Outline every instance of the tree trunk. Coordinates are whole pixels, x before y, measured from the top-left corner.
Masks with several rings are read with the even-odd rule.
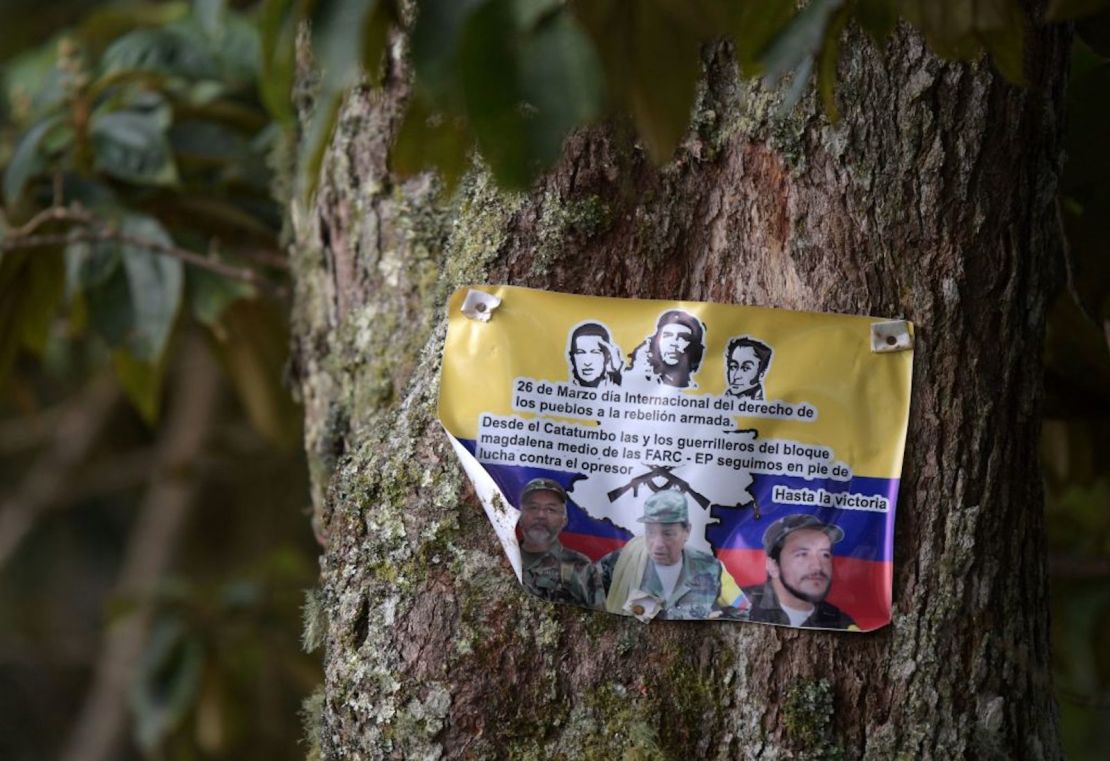
[[[1027,59],[1035,62],[1027,90],[1008,85],[987,65],[941,63],[912,35],[900,32],[882,54],[859,34],[849,34],[840,68],[841,121],[831,127],[810,95],[790,114],[780,115],[776,96],[738,78],[726,45],[705,52],[705,82],[687,139],[673,162],[658,170],[619,126],[598,127],[572,136],[558,165],[527,194],[501,193],[478,167],[452,197],[438,196],[432,177],[400,181],[386,169],[386,152],[408,92],[402,65],[381,92],[357,91],[344,106],[312,208],[294,206],[295,372],[304,401],[317,530],[324,544],[320,590],[308,608],[307,639],[325,643],[326,687],[310,710],[310,735],[327,758],[1053,758],[1060,758],[1049,664],[1043,513],[1037,460],[1045,306],[1057,281],[1058,233],[1054,206],[1067,36],[1057,28],[1033,30]],[[893,622],[876,633],[855,635],[730,623],[651,623],[537,601],[519,585],[435,418],[447,296],[457,285],[484,281],[607,296],[700,300],[910,318],[917,326],[912,407],[896,528]]]

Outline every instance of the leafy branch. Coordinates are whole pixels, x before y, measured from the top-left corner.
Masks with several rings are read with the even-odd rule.
[[[53,41],[6,64],[0,95],[0,109],[13,115],[20,130],[0,154],[5,156],[0,232],[0,385],[20,350],[44,351],[58,313],[67,307],[74,315],[67,330],[88,331],[109,348],[116,374],[134,404],[151,422],[157,416],[167,354],[181,322],[189,316],[210,331],[219,346],[242,327],[228,324],[230,310],[261,295],[284,299],[287,264],[281,250],[281,210],[271,191],[275,181],[267,156],[290,138],[273,120],[262,100],[260,35],[255,21],[220,0],[161,6],[139,4],[134,14],[94,14]],[[271,336],[246,335],[244,353],[274,343]],[[246,331],[281,329],[270,319],[246,324]]]
[[[0,242],[0,252],[26,249],[63,247],[77,243],[116,243],[159,255],[172,257],[195,267],[260,288],[278,297],[284,297],[287,291],[248,267],[238,267],[162,241],[131,234],[105,223],[76,203],[68,207],[51,207],[40,212],[22,226],[11,231]],[[40,228],[50,222],[67,222],[79,225],[62,233],[33,234]],[[285,266],[284,261],[270,252],[252,252],[250,256],[261,258],[271,266]]]

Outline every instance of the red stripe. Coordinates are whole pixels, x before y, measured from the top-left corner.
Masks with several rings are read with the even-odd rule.
[[[827,600],[852,617],[864,632],[879,628],[890,622],[892,575],[892,563],[833,556],[833,583]],[[761,585],[766,581],[765,555],[762,550],[719,549],[717,555],[741,587]],[[595,562],[605,555],[623,546],[623,540],[569,532],[562,532],[559,538],[564,547],[583,553]]]
[[[841,609],[855,620],[862,630],[869,631],[888,624],[890,620],[892,579],[892,563],[869,561],[833,556],[833,581],[827,601]],[[719,550],[717,555],[741,587],[760,585],[766,581],[765,553],[761,550]]]
[[[610,552],[619,549],[626,543],[620,539],[568,532],[563,531],[559,536],[559,540],[563,546],[587,555],[594,563]]]

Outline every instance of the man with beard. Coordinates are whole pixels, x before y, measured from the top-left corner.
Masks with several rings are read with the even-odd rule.
[[[587,322],[576,327],[571,334],[568,348],[572,382],[577,385],[591,388],[616,386],[620,385],[621,351],[612,345],[608,330],[601,323]]]
[[[692,377],[699,367],[704,353],[704,328],[697,318],[682,310],[670,310],[663,313],[658,320],[655,333],[632,353],[632,365],[626,372],[626,376],[640,382],[642,378],[648,382],[679,388],[695,387]]]
[[[521,507],[518,522],[522,563],[522,581],[527,589],[538,596],[549,601],[577,604],[588,607],[599,607],[604,603],[598,573],[587,556],[561,546],[558,537],[567,523],[566,495],[562,486],[552,479],[536,478],[527,483],[521,493],[520,500]]]
[[[731,339],[725,350],[725,365],[728,396],[758,400],[764,400],[763,380],[772,358],[772,349],[762,342],[748,336],[742,336]]]
[[[832,559],[831,546],[845,537],[843,530],[808,514],[792,514],[773,522],[764,533],[763,544],[766,554],[767,581],[763,586],[743,590],[752,602],[749,620],[790,626],[832,629],[859,629],[852,618],[825,601],[832,579]]]

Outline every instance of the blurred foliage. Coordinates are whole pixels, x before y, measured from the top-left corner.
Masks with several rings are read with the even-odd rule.
[[[44,45],[22,52],[4,67],[3,96],[11,121],[4,134],[4,211],[0,233],[0,383],[7,374],[19,346],[40,351],[49,326],[64,302],[74,316],[72,329],[91,332],[113,349],[116,374],[139,410],[152,423],[157,417],[167,348],[181,321],[190,315],[220,343],[237,334],[236,353],[282,341],[280,320],[239,320],[227,327],[228,308],[237,302],[282,293],[284,261],[279,252],[281,210],[271,193],[273,177],[267,162],[285,137],[263,104],[258,91],[261,51],[257,22],[220,2],[148,4],[119,2],[102,6]],[[296,427],[280,421],[292,417],[283,390],[258,389],[259,380],[281,376],[250,371],[268,360],[258,357],[226,365],[239,387],[262,392],[244,398],[261,429],[289,445]]]
[[[316,106],[306,129],[298,180],[302,198],[312,193],[341,98],[360,64],[371,85],[381,82],[389,27],[404,28],[410,33],[413,80],[408,109],[392,154],[393,168],[403,175],[436,168],[451,188],[465,166],[475,145],[503,187],[525,188],[559,156],[563,140],[573,129],[613,114],[628,114],[649,155],[659,164],[670,158],[686,132],[701,72],[699,52],[706,41],[730,38],[742,74],[783,85],[783,109],[788,109],[800,99],[813,76],[827,117],[837,120],[836,85],[841,33],[848,23],[857,23],[880,45],[902,17],[918,28],[936,52],[950,59],[972,60],[987,52],[1000,71],[1013,82],[1022,82],[1025,21],[1019,0],[813,0],[800,4],[792,0],[417,0],[414,22],[404,18],[401,0],[269,0],[271,19],[262,46],[271,52],[272,70],[280,72],[284,93],[291,78],[292,58],[280,41],[289,39],[298,19],[309,19],[322,76]]]
[[[163,389],[174,380],[174,348],[186,334],[204,333],[240,403],[220,417],[199,515],[191,519],[178,570],[150,599],[105,601],[132,523],[138,480],[81,488],[90,466],[78,467],[68,509],[45,518],[9,565],[0,592],[0,620],[13,623],[0,642],[0,715],[24,728],[21,744],[0,746],[3,758],[32,758],[56,746],[86,684],[101,616],[153,612],[151,635],[129,696],[137,750],[154,756],[239,758],[291,756],[292,710],[319,676],[295,647],[300,589],[314,577],[299,501],[305,493],[303,463],[287,449],[298,439],[299,414],[281,383],[287,337],[281,203],[292,178],[301,201],[311,196],[343,97],[354,85],[391,83],[389,49],[407,50],[413,74],[406,112],[389,160],[399,175],[437,169],[449,190],[479,151],[503,187],[523,189],[556,160],[572,130],[607,118],[628,119],[653,160],[668,161],[687,133],[706,41],[728,38],[742,74],[779,88],[783,110],[791,108],[812,86],[830,122],[837,119],[837,71],[843,29],[856,24],[880,47],[901,20],[917,28],[938,55],[959,60],[989,59],[1008,80],[1022,83],[1026,24],[1019,0],[460,0],[307,0],[120,2],[7,0],[0,8],[0,165],[4,166],[0,236],[0,412],[9,419],[39,420],[0,434],[5,480],[16,480],[41,449],[55,409],[108,367],[138,414],[119,410],[96,458],[106,473],[160,436]],[[1052,568],[1055,656],[1065,742],[1071,758],[1097,758],[1109,740],[1110,660],[1103,644],[1110,634],[1110,427],[1110,271],[1110,158],[1104,126],[1110,71],[1110,0],[1049,0],[1047,21],[1074,21],[1077,34],[1068,99],[1068,157],[1059,203],[1068,243],[1068,287],[1051,311],[1045,356],[1048,419],[1043,440]],[[319,76],[294,157],[296,36],[307,23]]]
[[[315,548],[306,516],[307,478],[299,444],[301,416],[282,380],[289,346],[282,204],[275,196],[292,133],[267,108],[260,30],[266,21],[259,3],[194,2],[16,2],[0,5],[0,166],[4,167],[0,220],[0,455],[0,505],[10,510],[39,463],[53,456],[52,427],[79,409],[96,380],[110,372],[132,405],[111,408],[91,450],[55,476],[65,487],[38,507],[34,525],[10,558],[0,551],[0,759],[51,758],[66,739],[94,680],[102,635],[112,624],[142,614],[150,619],[148,638],[127,693],[133,741],[121,757],[294,758],[301,755],[297,709],[322,678],[316,660],[303,653],[299,641],[303,590],[315,584]],[[138,530],[143,491],[158,479],[152,456],[166,436],[163,398],[184,392],[176,348],[197,334],[204,336],[239,403],[221,405],[191,476],[199,493],[183,534],[173,539],[174,569],[143,599],[114,598],[125,552]]]
[[[1110,223],[1110,137],[1105,130],[1110,79],[1110,3],[1097,0],[1055,0],[1049,14],[1061,19],[1078,16],[1067,99],[1066,160],[1058,202],[1067,245],[1067,285],[1050,312],[1045,348],[1046,384],[1046,419],[1042,439],[1052,584],[1051,596],[1055,673],[1065,751],[1070,759],[1101,759],[1110,741],[1110,647],[1110,502]]]

